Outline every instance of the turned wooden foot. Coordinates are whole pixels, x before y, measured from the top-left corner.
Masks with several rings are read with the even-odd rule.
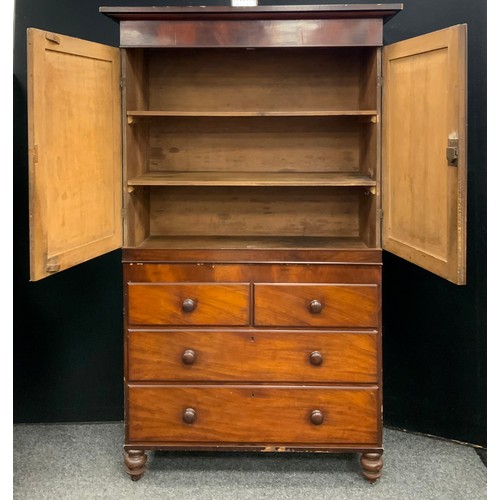
[[[145,465],[147,460],[147,456],[144,450],[129,450],[124,452],[124,463],[126,471],[130,476],[133,481],[139,480],[143,475],[145,471]]]
[[[383,466],[383,460],[382,453],[378,452],[374,452],[370,453],[365,453],[361,455],[360,460],[362,471],[363,476],[371,483],[373,483],[379,479],[381,475]]]

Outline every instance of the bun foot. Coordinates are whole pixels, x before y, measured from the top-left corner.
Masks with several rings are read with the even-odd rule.
[[[145,465],[147,461],[147,456],[144,450],[129,450],[124,452],[124,462],[125,468],[127,473],[133,481],[139,480],[143,475],[145,471]]]
[[[361,455],[360,460],[360,465],[361,463],[363,477],[371,483],[376,482],[381,476],[383,466],[383,462],[382,453],[376,452],[370,453],[365,453]]]

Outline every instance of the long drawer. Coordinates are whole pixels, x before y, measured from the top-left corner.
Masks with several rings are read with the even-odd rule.
[[[249,290],[249,284],[219,283],[203,283],[199,284],[185,283],[160,283],[156,284],[130,283],[128,287],[128,320],[130,325],[185,325],[244,326],[249,324],[250,317]]]
[[[373,383],[377,381],[377,349],[378,335],[373,332],[260,331],[256,330],[236,331],[205,331],[171,330],[156,331],[130,330],[128,334],[128,379],[132,381],[160,380],[165,381],[247,381],[286,382],[338,382]]]
[[[378,323],[378,286],[374,284],[361,285],[327,284],[255,284],[254,303],[255,326],[293,326],[302,327],[306,326],[323,327],[376,328]]]
[[[127,429],[129,442],[250,443],[359,444],[376,445],[378,441],[378,390],[374,387],[330,387],[312,386],[308,387],[250,386],[141,386],[128,384],[128,410]]]

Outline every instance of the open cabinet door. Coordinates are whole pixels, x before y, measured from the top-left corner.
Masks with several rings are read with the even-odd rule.
[[[120,49],[33,29],[28,29],[28,106],[30,229],[30,277],[32,281],[40,279],[121,247],[122,243],[121,209],[122,205],[121,172],[120,71]]]
[[[467,161],[466,142],[466,24],[453,27],[390,45],[383,49],[383,108],[382,185],[383,212],[382,247],[387,250],[457,284],[466,284],[466,167]]]

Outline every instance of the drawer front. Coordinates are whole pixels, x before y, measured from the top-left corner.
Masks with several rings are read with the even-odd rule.
[[[128,287],[128,320],[131,325],[215,325],[243,326],[249,324],[249,284],[163,284],[142,284],[130,283]]]
[[[128,388],[129,403],[128,414],[128,442],[135,442],[232,443],[357,444],[375,445],[378,441],[378,392],[377,388],[282,387],[242,386],[130,386]]]
[[[291,331],[286,332],[268,331],[176,331],[128,331],[128,380],[197,381],[250,381],[285,382],[338,382],[375,383],[377,379],[377,349],[378,335],[374,333]]]
[[[215,262],[203,262],[201,255],[200,260],[196,263],[131,263],[124,265],[125,281],[147,283],[189,282],[198,283],[204,282],[241,283],[251,282],[260,283],[308,283],[379,284],[381,280],[381,265],[361,265],[305,264],[286,262],[275,264],[254,263],[250,264],[235,264]]]
[[[376,328],[378,323],[378,285],[374,285],[286,284],[255,284],[255,326],[300,326],[365,328]]]

